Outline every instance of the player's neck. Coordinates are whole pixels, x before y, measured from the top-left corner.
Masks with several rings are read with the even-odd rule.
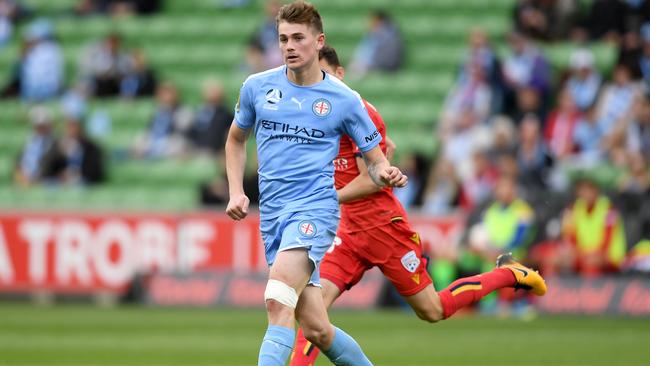
[[[303,68],[298,70],[293,70],[287,67],[287,77],[289,81],[295,84],[302,86],[307,86],[315,84],[323,80],[324,76],[323,72],[321,71],[319,63],[315,62],[308,67]]]

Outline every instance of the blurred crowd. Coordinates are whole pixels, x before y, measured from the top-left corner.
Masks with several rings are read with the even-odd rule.
[[[353,56],[348,66],[349,74],[352,79],[361,79],[368,73],[372,71],[390,73],[401,70],[404,64],[405,50],[405,43],[399,29],[388,12],[381,9],[370,12],[366,31],[356,48]],[[278,45],[278,37],[275,18],[283,3],[278,0],[268,0],[265,6],[265,18],[263,22],[256,30],[247,44],[246,60],[242,70],[248,73],[255,73],[280,66],[283,62]]]
[[[232,106],[227,104],[223,86],[219,80],[203,80],[202,103],[198,106],[187,106],[176,84],[160,78],[141,49],[132,46],[116,31],[81,48],[74,69],[67,68],[62,44],[56,35],[54,23],[17,0],[0,0],[0,47],[14,37],[20,42],[20,52],[11,69],[4,72],[4,82],[0,81],[0,99],[17,99],[34,107],[29,114],[32,131],[17,156],[13,177],[16,184],[23,187],[35,185],[92,185],[104,182],[108,179],[107,161],[128,159],[183,159],[202,156],[214,159],[221,172],[214,180],[199,186],[201,202],[205,204],[223,204],[227,199],[227,189],[223,167],[223,149],[228,128],[233,119]],[[373,70],[392,72],[402,67],[403,41],[388,13],[377,11],[370,15],[367,34],[360,44],[350,65],[359,77]],[[110,116],[91,107],[94,100],[107,98],[129,100],[154,97],[156,107],[146,129],[135,137],[128,151],[105,151],[101,144],[111,129]],[[282,3],[276,0],[269,0],[265,6],[265,17],[252,34],[240,70],[251,74],[283,64],[277,43],[275,17]],[[161,10],[163,1],[117,0],[80,0],[61,17],[105,17],[146,16]],[[247,172],[246,182],[251,193],[256,191],[256,174],[253,162]],[[248,1],[222,1],[217,7],[226,8],[248,6]],[[23,22],[20,35],[13,37],[18,22]],[[53,107],[52,101],[58,101],[59,108]]]
[[[168,81],[160,81],[158,73],[151,67],[144,52],[128,45],[119,33],[111,32],[104,37],[84,46],[78,55],[73,77],[68,77],[61,43],[56,37],[54,23],[49,19],[37,17],[35,12],[14,0],[0,0],[0,29],[5,21],[13,26],[4,33],[9,41],[17,21],[25,23],[19,36],[20,54],[13,67],[6,72],[4,84],[0,84],[0,98],[17,99],[29,106],[28,119],[32,129],[16,159],[13,177],[15,184],[24,187],[35,185],[93,185],[105,182],[108,178],[107,162],[111,160],[187,158],[204,155],[222,165],[225,138],[233,117],[231,106],[227,104],[223,86],[218,79],[204,80],[201,87],[202,101],[197,107],[184,104],[176,85]],[[106,112],[91,109],[92,101],[106,98],[128,100],[147,98],[155,100],[155,109],[145,130],[133,138],[132,145],[125,151],[106,151],[98,141],[105,140],[111,129],[111,118]],[[147,15],[159,10],[162,1],[82,0],[65,16],[132,16]],[[218,184],[208,184],[203,188],[206,202],[221,202],[228,191]]]
[[[591,2],[539,0],[520,0],[514,8],[514,29],[506,36],[507,51],[498,52],[486,32],[478,28],[471,30],[466,53],[452,89],[448,93],[435,131],[441,142],[441,148],[423,186],[420,200],[404,201],[407,205],[420,204],[423,212],[442,216],[462,212],[468,215],[467,229],[456,249],[433,246],[435,275],[443,285],[456,272],[481,272],[491,267],[498,253],[511,252],[547,273],[578,273],[586,276],[622,272],[650,272],[650,72],[646,65],[650,59],[650,1],[598,0]],[[573,44],[566,69],[554,69],[539,44],[563,39]],[[612,70],[600,69],[597,57],[589,48],[593,41],[610,43],[619,51]]]
[[[408,154],[398,163],[411,178],[408,188],[395,191],[405,207],[433,215],[462,214],[470,218],[460,246],[451,250],[434,245],[436,279],[444,279],[453,271],[479,271],[502,252],[513,251],[547,272],[578,272],[588,274],[634,270],[650,272],[650,87],[650,0],[597,0],[593,1],[519,0],[513,9],[513,30],[505,36],[506,52],[495,46],[486,32],[478,27],[469,32],[467,50],[436,124],[435,136],[441,147],[433,162],[417,154]],[[16,159],[13,177],[17,185],[93,185],[108,180],[107,160],[119,156],[98,144],[111,118],[88,107],[97,98],[154,98],[156,107],[145,130],[133,138],[132,146],[119,154],[120,159],[165,159],[207,156],[223,168],[223,146],[233,115],[220,80],[204,80],[200,106],[185,104],[177,86],[159,76],[143,51],[128,44],[119,33],[110,33],[81,49],[74,70],[66,69],[62,49],[51,22],[15,0],[0,0],[0,48],[10,40],[17,24],[23,21],[20,54],[11,70],[5,70],[0,88],[0,98],[17,98],[34,106],[28,115],[33,130]],[[404,69],[405,42],[396,23],[386,10],[370,12],[366,31],[347,65],[350,77],[360,79],[369,72],[394,73]],[[250,37],[239,69],[249,74],[280,65],[275,16],[282,2],[271,0],[266,3],[264,19]],[[69,16],[145,16],[160,10],[163,1],[81,0],[69,12]],[[561,41],[573,43],[567,69],[555,70],[538,43]],[[224,169],[214,179],[200,186],[201,201],[206,204],[224,204],[228,198]],[[603,69],[590,47],[592,41],[613,44],[619,52],[613,69]],[[257,183],[254,160],[246,173],[246,189],[254,200]],[[55,100],[60,107],[58,111],[49,110],[38,103]],[[224,7],[248,6],[249,1],[222,1]],[[61,133],[54,126],[63,125]]]

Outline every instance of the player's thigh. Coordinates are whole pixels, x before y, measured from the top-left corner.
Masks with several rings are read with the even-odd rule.
[[[294,249],[284,250],[277,253],[275,260],[270,270],[269,278],[280,281],[295,289],[299,295],[307,284],[313,270],[313,265],[308,256],[306,248],[296,248]]]
[[[339,231],[332,245],[327,252],[321,264],[320,268],[321,278],[329,280],[337,289],[339,294],[349,289],[359,282],[363,275],[371,266],[363,257],[363,250],[360,250],[361,243],[356,242],[356,234],[349,234]]]
[[[312,266],[308,283],[316,285],[320,285],[320,264],[326,252],[334,240],[338,223],[338,211],[326,210],[313,210],[315,211],[295,212],[286,220],[282,229],[282,236],[278,251],[278,253],[297,248],[301,248],[305,250]]]
[[[404,297],[405,301],[410,305],[420,319],[431,322],[436,322],[443,319],[443,310],[441,301],[439,296],[431,283],[419,292],[413,295]]]
[[[372,240],[377,247],[379,261],[377,265],[383,273],[396,288],[399,293],[405,297],[417,294],[433,282],[427,270],[427,259],[424,257],[418,234],[414,232],[406,222],[398,221],[387,225],[378,227],[368,232],[369,238],[366,240]]]
[[[322,292],[323,301],[326,308],[330,309],[329,308],[336,300],[341,294],[341,292],[338,286],[329,280],[325,278],[321,278]]]

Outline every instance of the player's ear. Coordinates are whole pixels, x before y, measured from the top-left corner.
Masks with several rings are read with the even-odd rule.
[[[325,34],[323,33],[319,33],[317,36],[316,41],[317,39],[317,50],[319,51],[324,47],[325,43]]]
[[[342,80],[344,78],[345,74],[345,69],[341,66],[337,66],[335,70],[335,74],[338,78]]]

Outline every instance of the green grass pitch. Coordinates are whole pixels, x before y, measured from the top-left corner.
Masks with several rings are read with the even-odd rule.
[[[105,366],[167,365],[214,366],[255,365],[259,343],[266,325],[263,310],[205,309],[165,309],[141,307],[121,307],[106,309],[88,306],[37,307],[29,305],[0,305],[0,365]],[[509,365],[517,366],[530,365],[650,365],[650,319],[544,317],[528,322],[492,318],[464,317],[433,325],[420,321],[411,313],[399,311],[378,311],[356,312],[336,311],[331,314],[333,322],[353,334],[376,365],[414,366],[419,365],[470,365],[474,366]],[[320,358],[316,365],[328,365],[327,360]]]

